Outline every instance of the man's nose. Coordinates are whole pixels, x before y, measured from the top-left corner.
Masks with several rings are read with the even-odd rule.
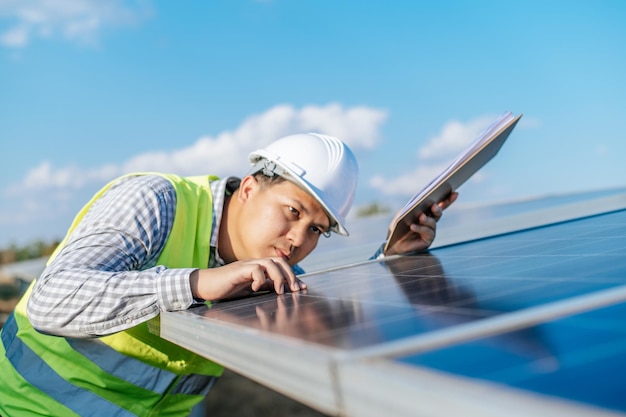
[[[289,229],[288,237],[293,247],[298,247],[302,246],[305,241],[306,237],[306,233],[307,227],[303,225],[295,225]]]

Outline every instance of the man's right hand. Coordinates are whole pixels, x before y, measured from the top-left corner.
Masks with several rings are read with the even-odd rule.
[[[306,288],[306,284],[297,278],[293,272],[290,265],[281,257],[272,258],[254,259],[238,261],[220,267],[195,270],[190,276],[190,283],[193,297],[210,301],[214,301],[245,296],[254,292],[274,290],[278,294],[283,294],[286,288],[292,291],[299,291]]]

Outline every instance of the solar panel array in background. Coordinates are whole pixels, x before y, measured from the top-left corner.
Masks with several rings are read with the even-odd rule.
[[[492,235],[494,223],[507,224],[509,231],[522,229],[526,227],[552,223],[562,218],[569,219],[618,208],[623,208],[626,204],[626,188],[549,196],[539,198],[479,206],[469,206],[461,200],[448,208],[439,224],[436,238],[433,247],[474,238],[463,233],[470,228],[472,235],[485,236]],[[350,234],[348,238],[335,236],[329,239],[321,239],[316,250],[299,264],[308,272],[316,272],[337,266],[341,266],[365,260],[381,245],[393,213],[387,213],[376,216],[352,219],[348,223]],[[581,206],[586,208],[584,213],[580,213]]]

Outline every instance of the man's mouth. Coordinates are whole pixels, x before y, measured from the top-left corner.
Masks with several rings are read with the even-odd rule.
[[[289,260],[291,255],[290,251],[277,248],[275,248],[276,252],[278,255],[279,256],[286,260]]]

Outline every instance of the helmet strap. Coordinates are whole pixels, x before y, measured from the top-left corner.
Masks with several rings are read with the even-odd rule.
[[[268,177],[273,177],[276,175],[280,176],[284,176],[285,172],[284,170],[275,163],[267,159],[266,159],[264,160],[263,161],[263,165],[262,169],[261,169],[264,175]]]
[[[264,175],[268,177],[272,177],[276,174],[275,173],[276,164],[275,164],[268,160],[264,160],[264,165],[262,169]]]

